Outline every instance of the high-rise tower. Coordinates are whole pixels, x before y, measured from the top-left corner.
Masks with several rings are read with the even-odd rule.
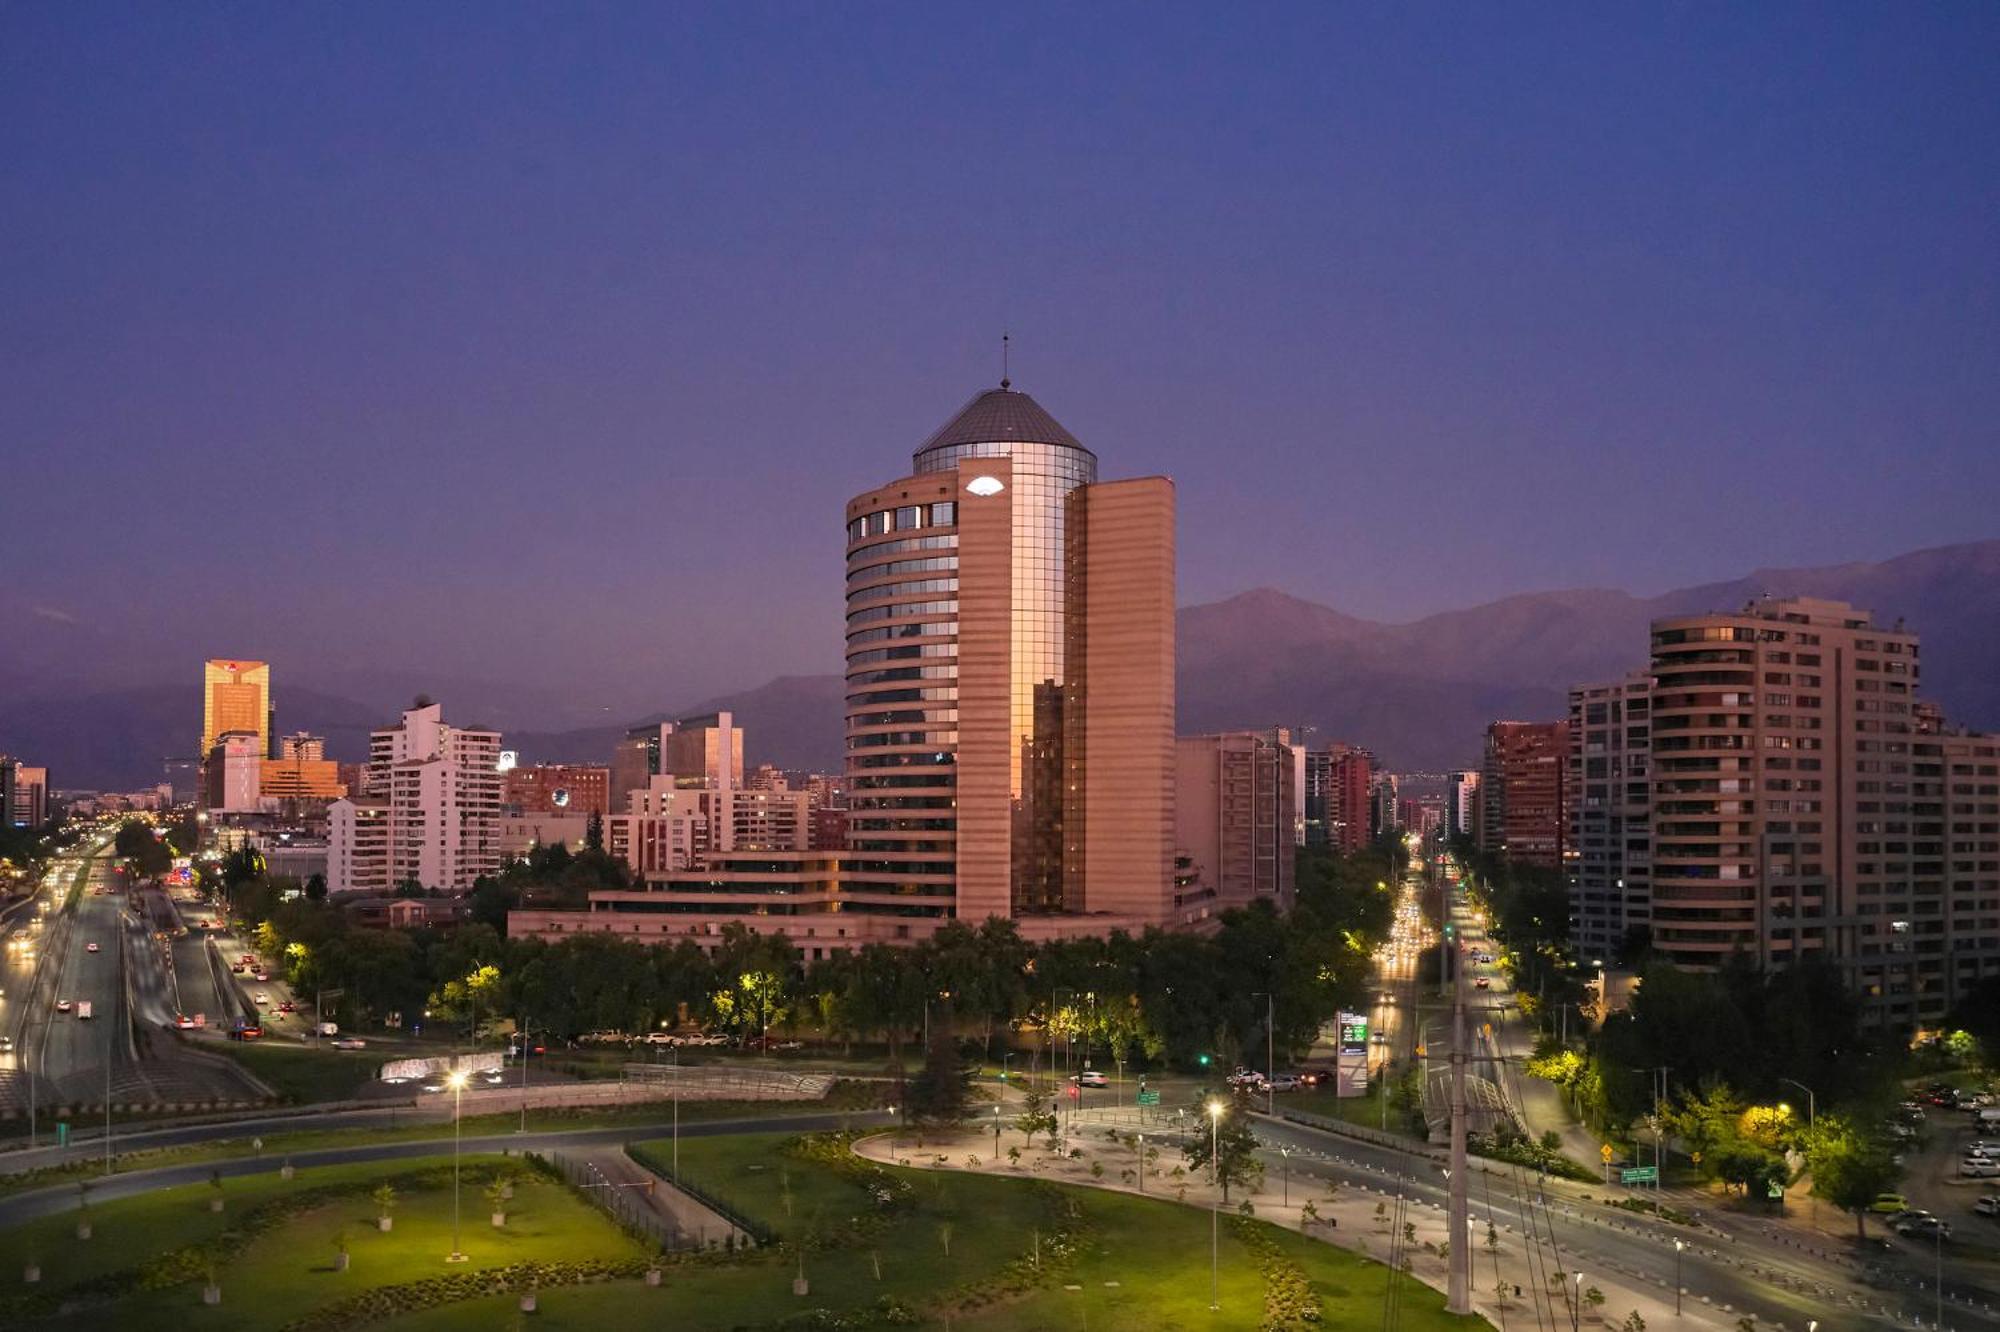
[[[206,757],[221,734],[232,732],[255,734],[258,738],[257,757],[270,755],[270,666],[263,662],[211,658],[204,664],[203,725],[199,754]]]
[[[916,451],[912,474],[857,497],[847,505],[847,721],[850,815],[843,895],[858,908],[895,906],[911,915],[960,917],[1128,914],[1164,922],[1172,903],[1173,662],[1173,489],[1164,477],[1100,483],[1096,457],[1030,397],[1004,384],[979,394]]]

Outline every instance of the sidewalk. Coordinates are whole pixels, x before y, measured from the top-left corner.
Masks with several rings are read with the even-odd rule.
[[[989,1159],[991,1136],[964,1131],[928,1136],[920,1149],[908,1131],[879,1134],[855,1142],[856,1153],[877,1163],[1048,1180],[1147,1196],[1197,1207],[1216,1206],[1220,1196],[1196,1176],[1174,1182],[1162,1168],[1170,1151],[1166,1129],[1160,1130],[1161,1159],[1142,1180],[1129,1184],[1116,1176],[1138,1169],[1137,1153],[1093,1135],[1084,1160],[1063,1159],[1039,1145],[1022,1153],[1020,1166]],[[1287,1187],[1277,1170],[1267,1170],[1264,1187],[1254,1192],[1232,1191],[1230,1209],[1247,1196],[1258,1218],[1346,1248],[1379,1262],[1387,1262],[1392,1246],[1391,1220],[1397,1204],[1393,1191],[1358,1185],[1330,1186],[1330,1181],[1294,1174]],[[1566,1320],[1571,1316],[1561,1290],[1542,1294],[1540,1258],[1511,1226],[1496,1227],[1496,1247],[1486,1246],[1486,1223],[1475,1206],[1471,1220],[1474,1311],[1498,1327],[1509,1317]],[[1605,1300],[1596,1312],[1585,1306],[1580,1323],[1616,1328],[1634,1311],[1651,1327],[1674,1326],[1673,1290],[1592,1271],[1587,1281],[1604,1292]],[[1442,1292],[1448,1283],[1447,1261],[1437,1250],[1446,1238],[1443,1208],[1406,1200],[1403,1219],[1415,1227],[1415,1244],[1407,1246],[1414,1278]],[[1681,1326],[1729,1328],[1735,1321],[1690,1300],[1678,1321]],[[1106,1178],[1093,1178],[1091,1164],[1104,1165]],[[1307,1221],[1304,1208],[1313,1205],[1318,1219]]]

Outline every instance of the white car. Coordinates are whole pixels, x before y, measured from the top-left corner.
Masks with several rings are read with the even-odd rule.
[[[261,1008],[270,1006],[270,999],[267,993],[259,992],[254,997],[254,1001],[255,1005]]]
[[[93,941],[86,945],[86,953],[96,954],[100,952],[100,945]]]
[[[351,1037],[345,1037],[335,1040],[331,1043],[333,1048],[343,1050],[359,1050],[366,1048],[366,1042],[363,1038]]]
[[[58,999],[56,1006],[56,1010],[60,1013],[69,1013],[72,1009],[72,1001],[68,999]]]
[[[1070,1081],[1082,1087],[1095,1088],[1109,1087],[1109,1079],[1099,1070],[1085,1070],[1071,1077]]]
[[[2000,1178],[2000,1163],[1984,1157],[1967,1157],[1960,1162],[1959,1175],[1965,1178]]]
[[[1972,1209],[1975,1214],[2000,1218],[2000,1196],[1993,1196],[1989,1195],[1980,1198],[1975,1201]]]

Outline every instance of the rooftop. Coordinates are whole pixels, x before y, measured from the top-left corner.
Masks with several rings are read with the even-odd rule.
[[[937,448],[965,444],[1025,442],[1060,445],[1081,449],[1086,448],[1028,394],[1013,389],[1006,380],[1000,387],[979,392],[917,450],[918,456]]]

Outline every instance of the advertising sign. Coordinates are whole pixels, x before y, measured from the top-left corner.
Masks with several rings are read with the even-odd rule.
[[[1343,1011],[1339,1016],[1339,1052],[1344,1055],[1365,1054],[1368,1048],[1369,1033],[1367,1016]]]

